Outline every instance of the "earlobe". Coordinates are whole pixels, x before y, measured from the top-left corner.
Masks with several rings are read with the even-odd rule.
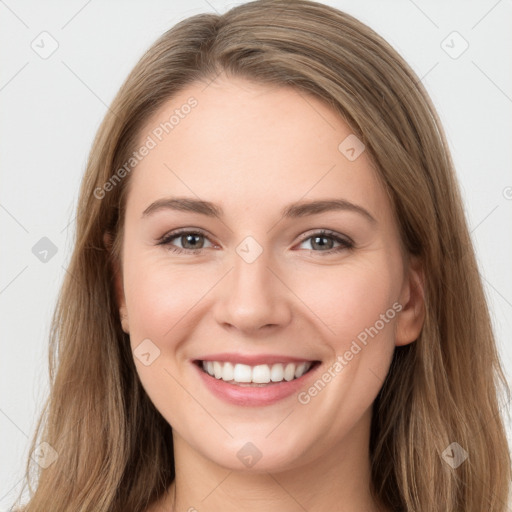
[[[121,272],[119,266],[119,262],[116,258],[111,269],[113,276],[114,289],[116,302],[119,308],[119,314],[122,328],[125,333],[129,334],[128,314],[124,294],[124,289],[122,281]],[[109,232],[104,232],[103,241],[106,249],[110,252],[112,250],[113,240],[112,234]]]
[[[106,249],[110,252],[111,249],[113,244],[113,239],[112,234],[108,231],[106,231],[103,235],[103,242]]]
[[[129,321],[127,308],[124,293],[124,289],[122,281],[121,273],[117,262],[116,260],[114,271],[114,284],[116,299],[119,308],[119,312],[122,328],[125,333],[129,335]]]
[[[129,329],[128,316],[126,308],[126,306],[122,306],[119,310],[121,324],[123,331],[127,334],[129,334]]]
[[[400,300],[402,308],[398,316],[395,331],[395,346],[401,346],[406,345],[416,341],[422,329],[425,318],[425,304],[424,293],[425,289],[424,285],[425,281],[423,266],[420,260],[414,257],[411,257],[408,268],[408,275],[405,281]]]

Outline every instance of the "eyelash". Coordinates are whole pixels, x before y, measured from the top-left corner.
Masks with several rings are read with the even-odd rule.
[[[311,238],[329,238],[341,244],[339,247],[323,251],[316,251],[313,249],[308,249],[309,251],[330,255],[340,252],[343,250],[350,250],[355,248],[355,244],[351,240],[339,237],[336,233],[328,230],[319,230],[319,231],[304,237],[300,240],[300,244]],[[199,230],[192,230],[182,229],[167,234],[160,238],[157,245],[161,245],[166,246],[169,251],[180,254],[185,253],[191,254],[196,254],[204,248],[194,249],[183,249],[172,245],[171,241],[185,234],[196,235],[208,238],[205,233],[204,233]]]

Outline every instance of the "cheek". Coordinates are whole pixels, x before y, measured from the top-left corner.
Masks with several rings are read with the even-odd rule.
[[[130,341],[136,367],[142,385],[150,397],[153,403],[171,425],[180,420],[180,412],[189,397],[179,383],[184,382],[184,371],[182,347],[197,320],[197,303],[211,286],[212,275],[194,271],[191,267],[173,268],[147,257],[143,264],[138,265],[136,257],[125,265],[125,292],[129,318]],[[136,354],[151,352],[151,362],[147,366]],[[193,393],[198,392],[189,386],[188,390]],[[150,340],[152,344],[148,345],[146,340]]]
[[[378,322],[377,326],[382,333],[391,334],[394,315],[394,309],[386,315],[398,297],[398,280],[393,267],[388,265],[384,258],[379,261],[371,260],[351,263],[298,273],[294,277],[290,276],[291,287],[317,318],[317,325],[331,342],[332,346],[338,353],[346,350],[346,346],[359,335],[364,339],[364,333]],[[385,326],[381,325],[381,315],[386,316]]]
[[[395,346],[394,330],[397,314],[400,282],[399,273],[386,257],[333,267],[330,273],[317,272],[315,279],[297,280],[298,295],[307,298],[306,303],[318,317],[317,326],[324,334],[323,341],[332,357],[327,361],[323,372],[312,386],[303,390],[299,396],[299,403],[305,405],[310,415],[325,419],[321,427],[327,441],[339,438],[340,432],[347,431],[353,426],[353,422],[367,411],[375,399],[389,370]]]
[[[294,296],[286,299],[312,321],[331,343],[336,352],[345,350],[345,345],[358,336],[362,337],[392,306],[398,295],[398,277],[386,258],[370,258],[329,267],[309,265],[281,272]],[[210,266],[177,265],[169,266],[162,257],[154,259],[134,256],[125,264],[125,292],[129,314],[130,330],[134,344],[146,338],[152,339],[160,345],[168,347],[171,340],[177,338],[171,334],[173,330],[176,335],[190,324],[204,305],[201,300],[218,280],[219,269],[215,269]],[[381,321],[377,326],[381,331],[391,331],[392,320],[381,329]]]
[[[172,268],[161,264],[149,262],[141,267],[126,268],[126,279],[125,286],[130,325],[130,333],[156,340],[168,339],[171,332],[186,323],[194,306],[208,288],[207,285],[211,279],[201,273],[188,268]]]

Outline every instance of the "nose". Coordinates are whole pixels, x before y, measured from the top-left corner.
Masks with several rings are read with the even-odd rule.
[[[222,286],[218,291],[214,307],[214,319],[225,328],[236,329],[244,333],[253,335],[258,333],[267,334],[269,329],[277,330],[284,327],[290,323],[292,317],[291,302],[292,295],[275,268],[270,268],[270,262],[264,251],[252,264],[247,262],[236,254],[234,256],[232,269],[222,281]]]

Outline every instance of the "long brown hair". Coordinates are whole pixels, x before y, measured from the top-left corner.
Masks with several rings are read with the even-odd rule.
[[[171,428],[155,408],[138,380],[128,337],[121,329],[112,275],[122,262],[121,245],[129,171],[114,183],[141,138],[142,127],[160,106],[191,82],[213,80],[221,72],[263,83],[292,87],[322,99],[341,116],[364,143],[391,199],[406,251],[421,258],[425,275],[426,318],[421,334],[413,344],[396,348],[390,371],[374,405],[370,445],[373,491],[380,502],[396,511],[505,512],[511,479],[511,460],[500,409],[501,392],[511,395],[500,363],[482,285],[445,136],[433,106],[418,77],[390,45],[362,22],[333,8],[309,1],[262,0],[237,6],[223,15],[203,14],[183,20],[157,40],[136,65],[118,92],[94,140],[80,191],[75,245],[52,322],[49,367],[51,391],[37,426],[30,452],[44,441],[54,450],[58,458],[44,470],[28,459],[26,471],[31,496],[25,512],[142,511],[163,494],[175,477]],[[458,447],[456,442],[469,456],[458,468],[446,462]],[[104,244],[104,232],[111,233],[113,244]],[[32,465],[36,470],[37,485],[32,489]]]

